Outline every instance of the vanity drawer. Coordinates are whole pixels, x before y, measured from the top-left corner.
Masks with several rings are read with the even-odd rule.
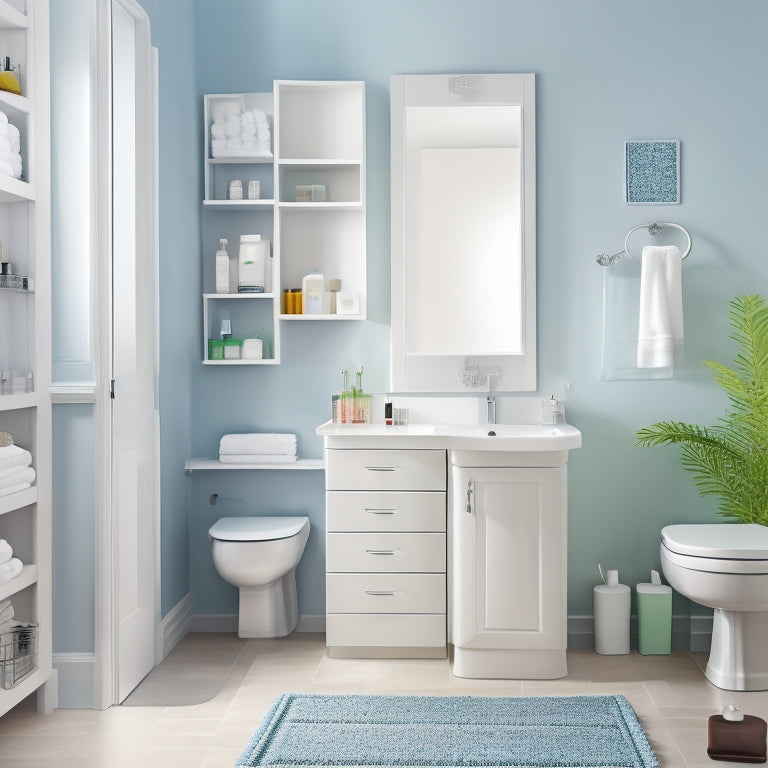
[[[326,576],[326,610],[330,613],[425,613],[446,614],[446,580],[443,574],[405,574],[399,573],[377,574],[345,574],[333,573]]]
[[[352,647],[404,647],[409,648],[428,647],[444,649],[446,642],[446,619],[444,615],[435,614],[328,614],[326,621],[326,646]]]
[[[446,571],[446,537],[444,533],[332,533],[326,535],[326,567],[328,572],[356,573],[391,572],[440,573]]]
[[[365,491],[327,491],[326,496],[326,518],[328,531],[401,531],[444,532],[446,528],[446,495],[442,492],[387,492]]]
[[[446,491],[446,452],[442,450],[350,450],[326,449],[326,489],[331,490],[399,490]]]

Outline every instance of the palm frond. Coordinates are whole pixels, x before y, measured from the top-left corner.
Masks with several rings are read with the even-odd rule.
[[[729,316],[732,331],[730,336],[739,346],[732,368],[710,360],[704,362],[713,372],[713,379],[727,395],[730,406],[715,426],[705,427],[674,421],[659,422],[635,432],[636,444],[644,447],[677,444],[681,445],[681,461],[684,468],[692,473],[694,482],[702,496],[714,496],[720,499],[720,511],[724,516],[743,522],[756,522],[768,526],[768,303],[762,295],[738,296],[731,301]]]

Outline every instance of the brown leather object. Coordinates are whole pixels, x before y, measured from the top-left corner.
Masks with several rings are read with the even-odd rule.
[[[744,715],[743,721],[728,721],[721,715],[711,715],[708,722],[708,744],[707,753],[711,759],[725,761],[755,763],[766,763],[766,739],[768,727],[764,719],[750,715]]]

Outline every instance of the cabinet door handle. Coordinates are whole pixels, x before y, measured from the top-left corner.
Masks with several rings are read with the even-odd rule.
[[[365,590],[365,594],[372,596],[395,596],[396,590],[392,590]]]
[[[386,472],[390,472],[395,471],[397,467],[393,466],[371,466],[365,465],[365,469],[369,471]]]
[[[467,484],[466,498],[467,498],[466,508],[466,512],[471,515],[472,513],[472,503],[473,481],[470,479]]]
[[[371,514],[380,515],[389,515],[394,514],[397,510],[393,508],[365,508],[365,511]]]
[[[366,549],[365,552],[369,554],[376,555],[394,555],[397,551],[393,549],[386,550],[382,549],[381,550],[377,549]]]

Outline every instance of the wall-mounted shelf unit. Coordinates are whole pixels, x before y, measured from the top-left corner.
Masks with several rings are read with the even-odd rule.
[[[203,458],[186,460],[185,465],[185,473],[190,475],[192,471],[208,470],[324,470],[325,462],[321,459],[299,459],[294,462],[262,464],[238,464],[224,463],[217,459]]]
[[[277,81],[273,82],[274,93],[211,94],[204,97],[205,142],[204,155],[205,172],[204,211],[213,214],[203,220],[204,319],[203,362],[210,365],[259,365],[280,363],[280,321],[365,320],[366,266],[365,169],[365,85],[358,81]],[[258,233],[272,242],[270,293],[257,294],[266,303],[224,303],[224,299],[241,296],[232,280],[229,294],[212,294],[215,271],[214,257],[220,238],[227,238],[229,255],[236,261],[240,235]],[[215,117],[237,110],[259,109],[268,116],[273,152],[268,156],[214,156],[213,140],[223,132],[213,128]],[[303,277],[315,268],[327,279],[341,279],[343,292],[357,294],[360,314],[281,314],[281,298],[284,290],[301,288]],[[221,312],[231,313],[232,336],[242,338],[255,331],[263,341],[265,350],[263,360],[211,360],[208,356],[208,339],[219,338]],[[227,200],[230,180],[241,180],[245,198],[250,180],[260,181],[261,199]],[[296,187],[300,185],[324,185],[326,193],[325,201],[298,202]],[[237,217],[218,216],[235,212]]]
[[[0,238],[3,244],[3,256],[10,260],[13,274],[28,276],[31,282],[28,290],[4,286],[0,292],[0,327],[13,330],[0,336],[0,368],[10,373],[2,381],[0,397],[0,430],[10,432],[16,444],[30,451],[36,476],[33,486],[0,497],[0,538],[6,539],[24,565],[19,575],[0,584],[0,601],[11,600],[16,619],[37,623],[36,649],[32,669],[8,689],[0,688],[0,717],[34,692],[38,692],[38,711],[49,712],[56,706],[56,679],[52,667],[52,558],[51,469],[52,435],[51,406],[49,395],[51,359],[50,214],[50,113],[48,0],[0,0],[0,51],[20,67],[21,96],[0,91],[0,110],[19,131],[19,152],[22,162],[20,179],[0,172]]]

